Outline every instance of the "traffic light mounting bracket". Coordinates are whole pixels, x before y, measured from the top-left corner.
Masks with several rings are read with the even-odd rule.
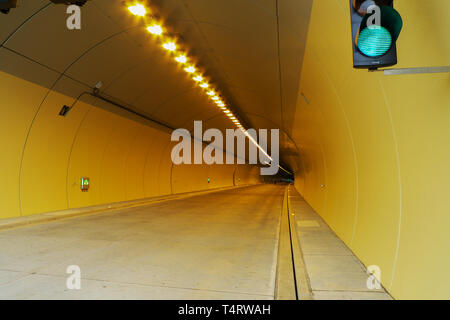
[[[369,69],[369,72],[384,72],[384,75],[397,75],[418,74],[423,74],[444,73],[450,73],[450,66],[438,66],[436,67],[427,67],[405,68],[401,68],[379,69]]]

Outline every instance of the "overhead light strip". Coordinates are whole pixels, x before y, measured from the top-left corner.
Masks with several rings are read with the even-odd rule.
[[[183,65],[186,72],[192,75],[192,80],[195,81],[200,89],[207,90],[207,95],[223,110],[228,111],[227,113],[233,114],[221,97],[220,93],[213,89],[211,85],[198,70],[192,61],[182,49],[180,49],[175,38],[168,35],[168,34],[161,22],[156,21],[153,15],[150,15],[150,10],[144,5],[138,2],[135,2],[127,7],[129,12],[134,15],[143,18],[147,25],[146,30],[161,41],[161,46],[166,50],[173,55],[175,61],[181,65]],[[237,121],[232,122],[238,127],[243,127],[238,119]]]
[[[211,85],[197,69],[192,61],[183,50],[180,49],[175,38],[170,36],[169,36],[161,22],[157,22],[152,16],[148,15],[149,11],[143,4],[136,2],[128,7],[129,12],[134,15],[150,21],[146,26],[147,31],[155,37],[159,38],[164,49],[171,53],[177,63],[184,66],[184,70],[189,74],[192,75],[192,80],[196,82],[199,88],[207,91],[206,93],[212,101],[217,104],[220,109],[229,117],[233,124],[243,132],[256,147],[260,150],[272,161],[273,160],[268,154],[247,131],[230,109],[220,96],[220,93],[213,89]]]

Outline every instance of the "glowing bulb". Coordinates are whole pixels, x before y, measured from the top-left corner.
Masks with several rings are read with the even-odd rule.
[[[169,51],[175,51],[176,49],[176,44],[173,42],[170,42],[163,44],[163,48]]]
[[[178,62],[183,64],[187,62],[187,57],[185,55],[181,55],[177,57],[174,59]]]
[[[208,88],[210,86],[206,83],[202,83],[201,85],[200,83],[200,87],[204,88]]]
[[[230,114],[232,113],[228,110],[224,110],[224,113],[229,115]]]
[[[185,71],[189,73],[194,73],[196,70],[193,66],[189,66],[191,67],[185,68]]]
[[[128,7],[128,10],[134,15],[140,16],[144,16],[146,15],[146,11],[145,7],[141,4],[136,4],[136,5]]]
[[[217,104],[219,105],[217,106],[221,107],[225,107],[225,104],[222,102]]]
[[[151,33],[155,35],[161,35],[163,32],[162,27],[158,25],[155,25],[147,27],[147,30]]]
[[[210,96],[214,96],[215,94],[215,92],[211,90],[211,92],[210,90],[207,94]]]
[[[213,99],[212,100],[216,101],[219,100],[219,97],[215,96],[211,98]]]
[[[195,80],[193,81],[199,82],[203,80],[203,77],[201,76],[197,76],[193,78]]]

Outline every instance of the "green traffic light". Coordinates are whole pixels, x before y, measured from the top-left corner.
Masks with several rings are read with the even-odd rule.
[[[374,26],[376,25],[365,28],[361,31],[359,35],[357,46],[360,51],[367,56],[372,57],[378,57],[384,55],[390,48],[392,44],[392,37],[390,32],[385,28],[381,26]]]
[[[380,15],[381,25],[369,25],[369,18],[371,21],[376,13],[365,15],[361,23],[359,34],[357,36],[356,45],[361,53],[371,58],[375,58],[380,57],[387,53],[399,36],[403,25],[402,19],[400,15],[394,8],[387,6],[380,6]]]

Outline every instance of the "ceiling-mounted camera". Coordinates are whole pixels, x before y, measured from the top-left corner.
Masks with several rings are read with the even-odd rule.
[[[17,6],[17,0],[0,0],[0,12],[5,13],[3,14],[8,14],[10,11],[10,9],[18,7]]]
[[[58,4],[72,5],[76,5],[80,7],[81,7],[89,0],[49,0],[53,3]]]
[[[8,14],[12,8],[16,8],[18,0],[0,0],[0,12],[4,14]],[[49,1],[55,4],[76,5],[80,7],[82,7],[89,0],[51,0]]]

